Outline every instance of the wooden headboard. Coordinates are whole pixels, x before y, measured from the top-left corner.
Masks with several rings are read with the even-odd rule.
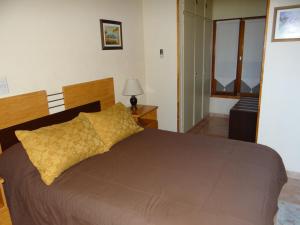
[[[68,109],[85,104],[96,101],[101,101],[101,109],[105,109],[115,104],[114,86],[113,77],[104,79],[88,82],[71,85],[63,87],[63,91],[65,106],[66,109]]]
[[[31,120],[48,115],[49,113],[46,91],[37,91],[39,92],[34,92],[0,99],[0,129],[1,129],[25,122]]]
[[[26,126],[31,122],[27,123],[28,122],[49,115],[48,102],[46,90],[34,92],[5,98],[0,98],[0,133],[4,137],[4,128],[11,128],[12,126],[24,129],[37,129],[38,127],[34,126],[30,127]],[[113,78],[108,78],[106,79],[99,80],[83,83],[81,83],[63,87],[65,107],[67,109],[74,108],[78,106],[82,106],[92,102],[101,101],[101,110],[111,106],[115,103],[114,86]],[[97,110],[96,105],[91,108],[85,109],[91,112]],[[49,125],[47,120],[44,125]],[[19,127],[19,125],[24,125],[24,127]],[[0,146],[0,154],[1,152],[1,144]],[[84,110],[81,107],[80,110]]]
[[[70,109],[60,112],[35,119],[3,129],[0,129],[0,141],[2,149],[3,150],[5,150],[11,146],[19,142],[16,136],[15,135],[15,131],[18,130],[34,130],[43,127],[65,122],[70,120],[76,117],[81,112],[96,112],[100,111],[100,103],[99,101],[87,104]]]

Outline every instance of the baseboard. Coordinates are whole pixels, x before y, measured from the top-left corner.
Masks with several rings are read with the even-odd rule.
[[[296,179],[300,180],[300,173],[299,172],[287,171],[288,178]]]
[[[218,117],[225,118],[229,118],[229,115],[225,114],[215,113],[209,113],[209,116],[212,117]]]

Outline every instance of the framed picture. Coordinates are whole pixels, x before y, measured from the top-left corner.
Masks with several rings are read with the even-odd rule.
[[[293,6],[279,7],[275,8],[274,13],[273,30],[272,37],[272,41],[276,42],[281,41],[300,41],[300,5],[295,5]]]
[[[121,22],[108,20],[101,19],[100,22],[101,35],[102,45],[102,49],[105,50],[119,49],[123,49],[122,32],[122,24]]]

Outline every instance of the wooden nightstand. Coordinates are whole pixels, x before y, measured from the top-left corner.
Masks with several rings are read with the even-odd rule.
[[[138,104],[137,109],[138,110],[132,111],[132,115],[136,121],[139,125],[145,128],[158,128],[157,113],[158,106],[140,105],[139,105]]]
[[[0,225],[12,225],[12,224],[9,212],[7,205],[3,187],[4,180],[0,177]]]

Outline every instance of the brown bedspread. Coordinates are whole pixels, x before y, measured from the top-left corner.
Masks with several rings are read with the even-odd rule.
[[[271,225],[277,209],[277,199],[281,189],[286,180],[286,173],[281,159],[278,154],[269,148],[255,144],[203,136],[185,135],[150,129],[143,131],[115,145],[111,151],[84,161],[68,170],[49,187],[45,186],[40,180],[38,172],[31,166],[20,165],[22,160],[29,164],[25,154],[16,159],[13,172],[3,167],[8,166],[7,160],[16,156],[8,156],[9,149],[0,160],[0,175],[5,177],[8,199],[15,225]],[[16,155],[21,153],[19,145],[13,147]]]

